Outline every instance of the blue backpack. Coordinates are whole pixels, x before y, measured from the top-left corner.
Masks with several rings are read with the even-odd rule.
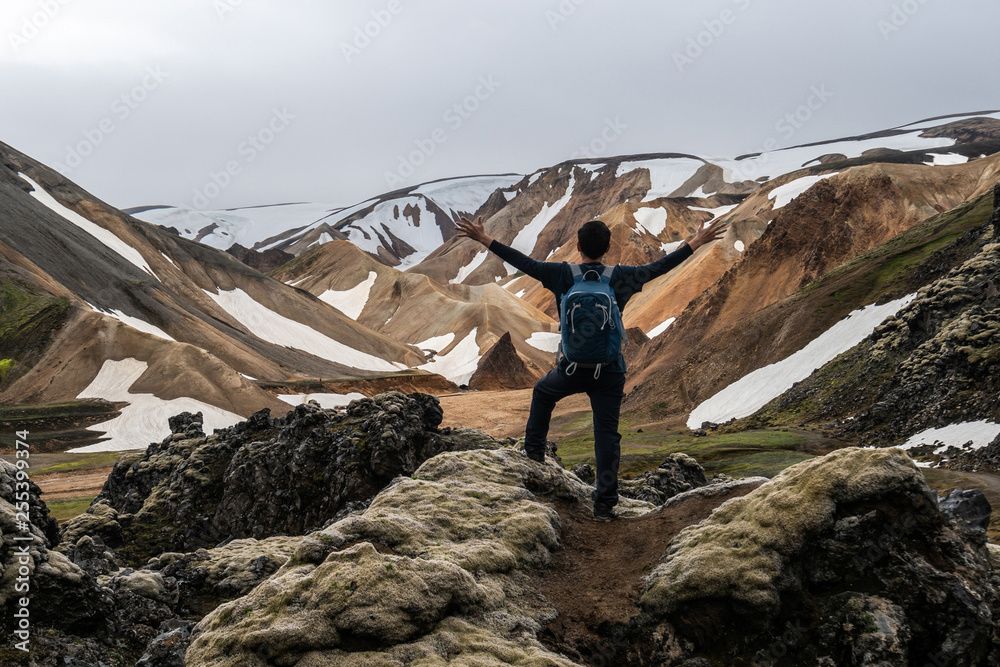
[[[575,284],[563,296],[560,308],[561,340],[559,353],[570,362],[565,372],[571,376],[578,367],[595,368],[594,378],[599,378],[601,367],[615,362],[621,353],[624,330],[621,315],[614,292],[609,284],[614,267],[605,267],[602,272],[591,268],[584,273],[580,265],[570,264]]]

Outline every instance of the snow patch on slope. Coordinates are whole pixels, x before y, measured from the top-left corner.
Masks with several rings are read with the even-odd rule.
[[[961,448],[971,442],[970,449],[979,449],[988,445],[1000,434],[1000,424],[984,421],[958,423],[939,428],[931,428],[914,435],[900,446],[904,449],[909,449],[923,445],[939,445],[934,453],[938,454],[942,453],[950,446]]]
[[[540,351],[556,353],[561,340],[561,334],[550,332],[534,332],[525,342]]]
[[[183,412],[202,412],[204,416],[204,430],[210,434],[213,429],[229,427],[243,420],[241,416],[194,399],[185,397],[167,401],[150,394],[133,394],[128,390],[147,371],[148,363],[132,358],[119,361],[106,360],[97,376],[76,398],[97,398],[115,402],[129,402],[118,417],[87,428],[93,431],[103,431],[110,440],[93,445],[67,450],[72,453],[79,453],[144,449],[152,442],[160,442],[170,434],[168,418]]]
[[[473,328],[464,338],[453,346],[451,350],[444,354],[436,356],[431,362],[417,367],[420,369],[441,375],[447,379],[459,385],[466,385],[477,369],[481,357],[478,343],[476,342],[477,328]],[[424,342],[429,344],[433,339]]]
[[[25,174],[19,172],[19,176],[32,186],[33,190],[31,196],[51,210],[92,236],[104,245],[141,270],[155,277],[154,273],[140,253],[133,247],[110,231],[91,221],[60,203],[48,192]]]
[[[795,383],[806,379],[812,372],[858,344],[886,319],[893,316],[914,299],[916,295],[910,295],[880,306],[871,305],[854,312],[819,336],[802,349],[783,360],[754,371],[716,394],[696,407],[689,417],[687,424],[689,428],[696,429],[705,421],[720,423],[736,418],[749,416],[791,387]]]
[[[575,166],[591,174],[590,181],[592,181],[601,175],[601,170],[607,166],[606,163],[584,163],[575,165]]]
[[[640,201],[644,203],[668,196],[679,188],[704,166],[704,161],[688,158],[662,158],[652,160],[642,161],[622,162],[616,172],[616,178],[620,178],[625,174],[638,169],[648,169],[651,186],[645,197]]]
[[[713,221],[733,211],[739,205],[735,204],[733,205],[723,205],[718,207],[712,208],[696,207],[692,206],[688,207],[689,210],[705,212],[709,213],[713,216],[712,221]]]
[[[372,212],[362,218],[353,221],[340,230],[348,235],[350,241],[366,252],[378,255],[378,249],[391,243],[391,236],[396,237],[414,249],[413,253],[403,258],[396,268],[402,271],[417,264],[444,243],[443,233],[437,223],[435,214],[429,210],[426,198],[413,196],[389,200],[376,205]],[[405,211],[408,207],[412,211],[408,215]]]
[[[955,145],[955,139],[941,138],[919,137],[920,131],[913,131],[894,136],[860,140],[849,140],[811,146],[807,146],[776,150],[740,160],[728,159],[704,158],[723,168],[725,181],[732,183],[763,178],[771,179],[800,169],[825,154],[844,154],[848,159],[861,157],[863,153],[871,149],[884,148],[906,152],[919,150],[949,147]]]
[[[773,190],[768,194],[768,198],[774,200],[773,210],[777,210],[785,206],[820,181],[837,175],[839,172],[834,173],[812,176],[803,177],[792,181]]]
[[[351,319],[355,320],[359,317],[368,301],[371,289],[375,284],[378,274],[374,271],[370,271],[366,279],[351,289],[340,291],[328,290],[321,294],[318,298],[337,309]]]
[[[942,154],[938,153],[931,153],[927,154],[933,159],[923,164],[930,166],[946,166],[964,164],[968,162],[969,158],[963,155],[955,153]]]
[[[122,311],[118,310],[104,311],[88,303],[91,309],[102,314],[113,318],[139,331],[170,341],[176,341],[172,337],[167,334],[161,329],[150,323],[138,318],[126,315]]]
[[[456,277],[450,280],[449,283],[454,284],[462,283],[462,282],[485,261],[489,253],[486,251],[482,251],[477,253],[470,263],[460,268]]]
[[[538,236],[552,220],[566,205],[571,199],[575,184],[575,177],[571,171],[565,195],[550,206],[547,201],[536,216],[525,227],[520,230],[510,246],[529,256],[536,245]]]
[[[224,251],[236,243],[251,248],[265,239],[314,224],[341,209],[335,205],[322,203],[294,203],[221,210],[196,211],[181,207],[157,208],[135,213],[133,217],[155,224],[178,229],[185,238],[195,240],[201,230],[214,224],[216,228],[198,241]]]
[[[414,345],[416,347],[421,350],[431,350],[436,353],[448,347],[454,339],[456,334],[452,332],[450,332],[443,335],[432,337]]]
[[[668,212],[662,207],[656,208],[642,208],[638,209],[634,212],[633,216],[639,226],[652,235],[657,236],[665,229],[668,217]]]
[[[306,325],[283,316],[254,300],[249,294],[238,288],[231,291],[221,291],[217,294],[204,290],[207,295],[256,337],[277,345],[298,349],[322,358],[357,369],[377,371],[397,371],[397,366],[377,357],[360,351],[336,341]]]
[[[650,339],[654,338],[658,336],[664,332],[676,321],[676,317],[671,317],[656,326],[647,333],[647,335]]]
[[[452,179],[446,181],[424,184],[413,190],[411,194],[421,194],[431,199],[441,208],[454,214],[463,213],[471,215],[480,209],[497,189],[507,188],[521,181],[524,177],[520,175],[498,175],[496,176],[482,176]]]

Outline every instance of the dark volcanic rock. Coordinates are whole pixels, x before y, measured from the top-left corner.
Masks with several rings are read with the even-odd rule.
[[[596,471],[590,464],[582,463],[573,466],[570,471],[578,477],[583,482],[590,485],[594,485],[596,481]]]
[[[942,465],[953,470],[990,473],[995,474],[1000,473],[1000,435],[987,446],[977,449],[966,450],[952,446],[940,455],[933,455],[933,457],[942,460]]]
[[[31,665],[71,665],[126,664],[137,659],[146,644],[156,633],[155,627],[172,616],[170,584],[158,574],[119,570],[113,555],[100,540],[84,536],[70,550],[70,557],[49,547],[46,531],[50,532],[51,518],[35,492],[30,495],[29,523],[22,524],[15,505],[0,503],[0,630],[9,642],[0,648],[0,664],[18,664],[23,655],[12,646],[25,638],[14,635],[16,614],[23,596],[29,599]],[[17,487],[18,468],[0,459],[0,489]],[[30,573],[19,582],[22,567]],[[27,590],[20,588],[25,581],[30,585]]]
[[[469,381],[469,388],[475,390],[512,390],[532,387],[539,376],[531,371],[526,363],[518,354],[512,342],[510,333],[506,332],[486,353],[481,360],[477,369]]]
[[[150,642],[146,651],[137,663],[135,667],[184,667],[184,655],[190,643],[191,631],[195,624],[193,621],[179,621],[173,624],[179,626],[164,631]]]
[[[978,490],[971,490],[955,489],[946,497],[939,499],[939,507],[942,513],[962,527],[969,530],[985,531],[990,523],[992,508],[984,494]]]
[[[1000,242],[1000,182],[994,187],[994,212],[990,220],[990,224],[992,225],[993,237],[994,242]]]
[[[172,434],[182,434],[190,438],[204,437],[203,425],[204,421],[202,412],[194,413],[185,412],[168,418],[168,425]]]
[[[27,499],[23,501],[28,510],[28,517],[31,524],[39,529],[45,540],[45,546],[53,546],[59,542],[59,526],[57,520],[49,515],[49,510],[41,498],[42,491],[36,484],[28,479],[26,469],[22,470],[13,464],[6,462],[0,469],[0,498],[15,507],[18,507],[18,494],[26,491],[18,488],[18,484],[27,483]]]
[[[877,328],[863,345],[870,358],[862,377],[881,381],[874,403],[845,428],[850,433],[859,435],[859,444],[895,444],[922,430],[957,422],[1000,419],[1000,244],[987,244],[978,254],[943,278],[920,290],[912,303]]]
[[[912,272],[926,276],[931,282],[916,291],[910,303],[880,325],[865,340],[784,393],[750,419],[749,424],[768,424],[771,415],[832,423],[842,437],[866,446],[898,445],[923,430],[964,422],[1000,420],[1000,246],[983,216],[983,202],[968,205],[965,215],[975,215],[984,221],[932,255]]]
[[[262,252],[246,248],[239,244],[233,244],[226,252],[245,264],[263,273],[271,271],[294,259],[294,255],[288,253],[276,248],[269,249]]]
[[[207,436],[201,436],[198,416],[177,416],[170,426],[176,431],[162,442],[150,446],[143,455],[122,460],[113,470],[98,500],[106,501],[125,537],[121,554],[128,562],[141,562],[164,551],[195,551],[233,538],[297,535],[322,526],[349,503],[368,500],[397,476],[411,474],[422,462],[439,452],[497,445],[497,441],[476,432],[437,430],[443,415],[437,399],[427,394],[391,392],[352,402],[343,413],[302,404],[282,419],[272,419],[266,410],[256,414],[247,421]],[[76,523],[95,519],[91,510],[64,525],[64,535],[80,536]]]
[[[619,495],[660,505],[670,498],[678,494],[707,484],[703,468],[695,459],[682,453],[676,453],[669,456],[653,471],[649,471],[631,480],[619,480]]]

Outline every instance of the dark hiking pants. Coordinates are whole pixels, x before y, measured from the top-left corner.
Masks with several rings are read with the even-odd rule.
[[[586,393],[590,399],[593,415],[596,467],[596,501],[612,506],[618,503],[618,474],[621,437],[618,430],[621,403],[624,397],[625,373],[602,370],[597,380],[593,376],[593,369],[579,368],[571,375],[567,375],[561,367],[551,371],[539,380],[534,387],[529,417],[527,422],[524,449],[530,453],[543,453],[552,412],[557,402],[568,395]]]

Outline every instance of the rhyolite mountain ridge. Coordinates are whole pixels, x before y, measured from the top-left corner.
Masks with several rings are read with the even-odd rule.
[[[0,247],[4,302],[0,402],[49,405],[86,398],[108,401],[109,435],[117,448],[140,448],[164,435],[166,417],[179,411],[203,411],[209,428],[232,424],[264,407],[279,411],[305,393],[327,401],[360,387],[365,395],[392,387],[511,389],[529,387],[553,362],[559,332],[552,295],[474,243],[455,236],[454,217],[483,215],[489,233],[538,259],[575,261],[575,231],[582,220],[600,217],[613,229],[613,245],[607,261],[638,264],[656,260],[704,223],[721,216],[732,223],[726,236],[634,296],[623,316],[639,345],[627,351],[632,365],[626,408],[639,421],[680,425],[704,413],[711,422],[733,416],[712,409],[712,398],[754,371],[788,358],[859,309],[914,293],[941,275],[913,267],[991,210],[988,199],[1000,174],[1000,112],[931,119],[883,132],[731,159],[655,154],[571,161],[527,175],[473,176],[408,187],[343,209],[323,204],[287,204],[207,213],[162,206],[133,210],[144,221],[110,207],[39,162],[0,144]],[[831,305],[812,287],[847,265],[857,268]],[[880,274],[866,258],[883,255],[893,276]],[[905,237],[914,244],[905,250],[889,245]]]
[[[412,231],[424,226],[387,196],[347,214],[352,226],[334,222],[305,244],[311,220],[280,240],[241,238],[241,246],[262,252],[278,246],[295,257],[266,276],[216,248],[117,212],[20,153],[1,145],[0,196],[4,291],[1,357],[14,362],[3,381],[4,402],[46,402],[97,389],[121,408],[172,410],[167,436],[122,456],[88,511],[59,525],[35,485],[29,485],[34,665],[597,665],[1000,665],[1000,555],[985,533],[992,511],[980,492],[959,491],[938,499],[909,455],[963,467],[995,459],[1000,439],[982,449],[895,448],[919,431],[966,422],[998,423],[1000,238],[1000,123],[992,112],[923,122],[888,132],[737,160],[644,156],[564,163],[497,188],[440,210],[485,215],[490,232],[540,258],[571,259],[579,219],[600,216],[614,229],[613,262],[650,262],[704,222],[722,214],[733,222],[728,235],[640,293],[624,314],[632,335],[627,411],[632,424],[691,425],[692,414],[728,414],[727,389],[755,400],[718,431],[820,424],[869,449],[844,448],[790,467],[770,479],[711,477],[690,457],[675,454],[638,479],[622,480],[622,520],[605,526],[590,521],[591,470],[566,470],[554,454],[540,465],[519,454],[517,442],[465,428],[443,428],[441,403],[428,393],[375,392],[374,386],[443,382],[433,372],[495,390],[506,377],[528,382],[552,361],[541,353],[555,333],[551,298],[433,218],[445,241],[424,255]],[[16,468],[0,461],[0,598],[8,620],[14,609]],[[291,410],[274,396],[323,377],[352,381],[375,395],[334,410],[310,402]],[[753,380],[783,363],[806,373],[798,384]],[[202,409],[224,399],[235,419],[216,431]],[[845,349],[826,363],[814,348]],[[0,657],[11,662],[24,658],[7,645]]]

